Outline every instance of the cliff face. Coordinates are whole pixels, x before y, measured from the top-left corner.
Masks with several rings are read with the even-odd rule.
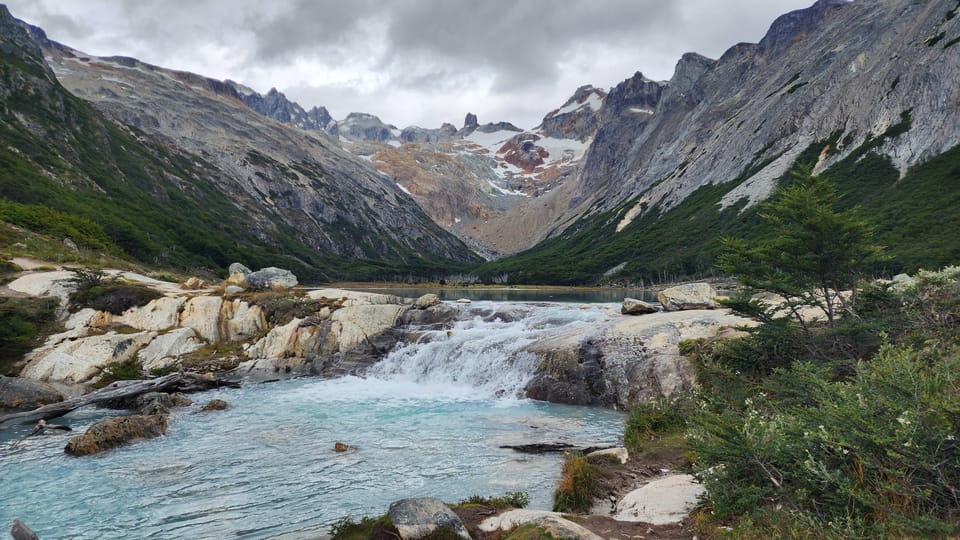
[[[716,61],[688,53],[678,62],[674,76],[665,84],[649,82],[638,75],[615,88],[604,102],[598,133],[588,152],[571,214],[580,216],[588,208],[608,210],[643,193],[649,204],[671,209],[702,185],[724,183],[763,163],[731,198],[746,197],[755,202],[770,194],[774,182],[806,147],[839,132],[842,144],[834,146],[817,165],[819,171],[840,160],[870,137],[877,137],[908,114],[913,128],[902,136],[886,141],[877,151],[890,158],[900,170],[944,152],[960,139],[960,56],[956,42],[960,32],[956,1],[906,2],[887,0],[853,2],[822,0],[810,8],[780,16],[759,44],[737,44]]]

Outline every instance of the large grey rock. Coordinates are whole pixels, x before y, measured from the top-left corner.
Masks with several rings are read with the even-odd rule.
[[[283,290],[295,287],[298,283],[296,276],[288,270],[272,267],[267,267],[251,273],[246,276],[246,283],[248,287],[254,290]]]
[[[63,401],[64,397],[60,392],[50,385],[33,380],[23,378],[0,376],[0,410],[19,411],[35,409],[47,404]]]
[[[640,315],[644,314],[655,313],[660,310],[656,306],[640,300],[631,298],[625,298],[622,303],[621,312],[622,314],[633,315]]]
[[[235,262],[230,265],[228,269],[228,273],[229,275],[226,281],[229,285],[237,286],[242,288],[247,286],[247,278],[253,271],[239,262]]]
[[[403,499],[390,505],[387,516],[398,530],[403,540],[413,540],[425,537],[441,529],[447,529],[455,533],[460,537],[469,540],[471,537],[460,519],[443,501],[433,498],[418,498],[416,499]]]
[[[706,283],[691,283],[668,288],[662,291],[658,294],[658,298],[665,311],[674,311],[693,310],[712,309],[716,307],[716,298],[717,294],[713,287]]]
[[[755,325],[755,321],[734,315],[727,310],[702,310],[698,311],[666,312],[637,317],[617,317],[589,327],[566,329],[545,336],[525,348],[538,357],[536,374],[526,387],[528,397],[547,401],[580,405],[598,405],[625,409],[638,402],[657,399],[692,390],[697,384],[695,367],[679,353],[678,345],[681,340],[715,337],[722,328]]]

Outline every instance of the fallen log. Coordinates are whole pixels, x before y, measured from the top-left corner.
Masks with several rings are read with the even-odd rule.
[[[520,453],[533,454],[557,453],[566,452],[577,452],[585,455],[598,450],[606,450],[612,448],[611,446],[577,446],[572,444],[560,442],[561,443],[537,443],[513,445],[502,445],[498,448],[507,449],[511,449]]]
[[[149,392],[178,392],[189,393],[221,387],[239,388],[239,383],[218,378],[211,375],[203,375],[186,373],[174,373],[153,379],[130,381],[117,381],[108,386],[81,396],[46,405],[31,411],[18,412],[0,416],[0,429],[19,424],[30,423],[60,417],[80,407],[131,398]]]

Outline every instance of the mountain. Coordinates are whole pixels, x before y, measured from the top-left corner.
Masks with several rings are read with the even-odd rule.
[[[232,85],[188,73],[167,70],[122,57],[98,58],[48,40],[41,30],[14,19],[5,8],[0,8],[0,190],[2,219],[27,227],[68,228],[78,234],[81,247],[105,246],[150,264],[216,272],[237,259],[253,266],[273,264],[291,267],[305,280],[355,279],[425,273],[478,259],[464,244],[432,222],[406,193],[370,166],[321,133],[303,131],[272,121],[252,111]]]
[[[576,187],[548,239],[525,253],[483,267],[486,275],[508,275],[517,282],[642,282],[697,274],[712,267],[720,235],[758,235],[757,203],[768,198],[796,166],[805,165],[837,182],[846,206],[858,205],[877,228],[880,241],[888,247],[887,271],[955,263],[960,257],[960,222],[955,216],[960,199],[960,94],[957,83],[960,79],[960,2],[943,0],[925,2],[820,0],[814,6],[778,17],[759,44],[738,43],[716,60],[691,53],[680,58],[673,76],[667,83],[650,81],[639,73],[612,89],[600,108],[597,131],[582,163]]]
[[[283,93],[271,88],[266,95],[261,95],[252,89],[230,80],[223,81],[232,87],[238,93],[245,104],[256,112],[283,123],[291,124],[301,129],[324,131],[328,133],[336,133],[336,123],[325,107],[314,107],[308,111],[295,102],[289,101]]]

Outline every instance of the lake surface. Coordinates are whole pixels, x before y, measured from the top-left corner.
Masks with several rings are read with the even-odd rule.
[[[604,303],[621,303],[626,297],[657,303],[657,291],[650,289],[546,289],[528,288],[444,287],[440,288],[400,287],[349,287],[350,290],[373,292],[393,295],[405,298],[416,298],[428,293],[437,294],[441,300],[450,301],[465,298],[475,301],[519,302]]]
[[[529,492],[533,508],[548,509],[563,458],[557,455],[525,455],[499,446],[537,442],[565,442],[588,445],[619,445],[624,416],[608,410],[555,405],[524,399],[520,394],[531,374],[533,358],[521,349],[539,333],[567,326],[590,325],[606,318],[617,305],[501,304],[479,302],[464,308],[463,319],[447,330],[425,332],[419,342],[400,347],[362,377],[331,379],[304,378],[191,395],[199,404],[170,416],[168,435],[90,457],[73,459],[61,451],[70,434],[38,436],[16,443],[31,427],[0,431],[0,525],[19,517],[44,538],[321,538],[332,523],[343,516],[381,515],[393,501],[406,497],[433,496],[454,503],[474,494],[499,495],[511,490]],[[117,412],[85,408],[58,420],[81,432],[97,419]],[[224,412],[197,413],[198,405],[214,397],[227,400],[232,407]],[[332,450],[337,440],[358,448],[340,455]]]

